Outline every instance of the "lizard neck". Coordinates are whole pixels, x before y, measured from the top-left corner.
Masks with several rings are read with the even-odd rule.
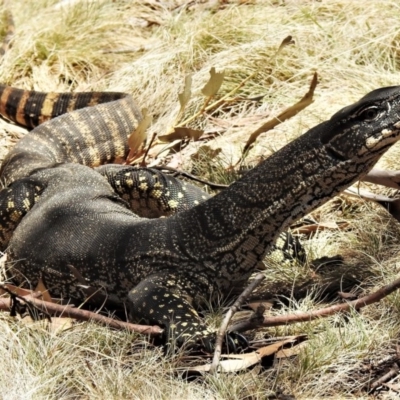
[[[258,262],[262,260],[281,231],[349,186],[372,167],[376,160],[363,163],[339,160],[328,153],[319,138],[319,130],[330,128],[323,123],[309,131],[301,137],[274,154],[224,191],[189,211],[177,215],[176,219],[179,224],[180,249],[190,258],[207,263],[229,276],[233,274],[242,276],[253,271]]]

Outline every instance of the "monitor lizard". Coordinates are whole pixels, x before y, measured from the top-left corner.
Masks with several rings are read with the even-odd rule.
[[[23,178],[26,184],[40,187],[41,192],[34,205],[20,222],[9,241],[8,254],[12,267],[11,271],[18,282],[35,286],[40,276],[52,295],[78,302],[90,299],[96,303],[105,300],[128,305],[132,320],[158,324],[165,327],[169,339],[175,339],[178,343],[213,342],[214,334],[202,321],[197,311],[200,302],[215,295],[226,294],[233,287],[244,285],[281,232],[294,222],[332,198],[368,172],[387,149],[400,139],[400,86],[376,89],[354,104],[340,110],[328,120],[314,127],[272,155],[222,192],[198,205],[167,218],[149,219],[138,217],[96,171],[82,164],[61,163],[48,168],[39,168]]]

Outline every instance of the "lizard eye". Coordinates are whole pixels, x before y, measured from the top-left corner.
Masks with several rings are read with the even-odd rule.
[[[375,106],[371,106],[373,107],[369,107],[361,111],[358,115],[359,118],[365,121],[371,121],[375,119],[380,115],[380,110]]]

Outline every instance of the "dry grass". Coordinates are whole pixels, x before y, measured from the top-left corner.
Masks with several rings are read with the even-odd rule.
[[[220,121],[237,121],[236,125],[224,126],[223,135],[210,142],[185,149],[186,162],[197,150],[221,149],[213,165],[226,165],[235,161],[249,134],[271,115],[298,100],[306,91],[313,72],[317,71],[320,77],[314,103],[299,115],[259,138],[249,157],[249,163],[265,156],[375,87],[399,84],[400,52],[400,8],[396,0],[366,2],[361,0],[201,2],[189,10],[181,6],[184,1],[98,1],[14,0],[8,4],[15,17],[16,33],[12,48],[0,63],[0,81],[20,87],[46,91],[89,90],[120,90],[132,93],[142,107],[147,107],[154,116],[153,131],[163,134],[173,122],[179,109],[177,95],[182,90],[185,74],[193,74],[193,97],[185,116],[191,116],[203,103],[199,89],[206,83],[211,66],[226,70],[226,79],[220,93],[225,94],[249,75],[255,74],[240,91],[241,96],[265,96],[262,102],[235,102],[217,111],[212,118],[197,119],[191,126],[215,132]],[[142,338],[87,324],[56,334],[28,327],[3,316],[0,326],[0,357],[3,363],[0,378],[0,398],[5,399],[150,398],[264,399],[276,390],[302,398],[368,398],[366,387],[384,371],[374,372],[373,366],[394,352],[400,331],[400,296],[394,293],[382,302],[350,316],[335,316],[312,323],[269,329],[268,336],[307,333],[311,339],[297,357],[276,362],[271,369],[250,371],[236,376],[207,376],[195,382],[182,381],[175,368],[182,363],[182,355],[163,358],[159,350],[144,346]],[[319,221],[348,221],[347,231],[323,231],[304,241],[309,253],[307,265],[286,268],[275,264],[265,271],[269,286],[287,287],[286,298],[274,313],[313,309],[320,304],[322,288],[355,289],[369,290],[392,280],[399,272],[399,225],[377,206],[342,197],[331,202],[312,215]],[[11,125],[0,123],[1,158],[19,133]],[[311,268],[312,258],[337,255],[344,256],[343,266]],[[395,146],[381,162],[383,166],[397,168],[400,146]],[[292,35],[297,44],[285,48],[275,57],[276,48],[287,35]],[[296,286],[310,282],[301,296],[296,296]],[[209,174],[214,178],[219,175],[220,167]],[[6,32],[3,24],[0,35]]]

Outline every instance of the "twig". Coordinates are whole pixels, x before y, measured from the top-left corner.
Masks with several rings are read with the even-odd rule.
[[[361,189],[363,188],[357,188],[351,187],[342,192],[345,196],[346,195],[353,197],[362,198],[362,199],[376,202],[380,203],[381,202],[391,203],[395,201],[397,199],[391,198],[389,197],[384,195],[372,193],[367,190]]]
[[[66,305],[61,305],[37,299],[31,295],[21,296],[13,294],[22,301],[37,308],[40,311],[57,316],[73,318],[80,321],[87,321],[91,320],[110,327],[121,330],[127,330],[131,332],[135,332],[152,336],[163,334],[163,330],[157,326],[153,326],[139,325],[126,322],[120,321],[85,310],[79,309]],[[0,310],[9,311],[11,306],[11,301],[7,298],[0,298]]]
[[[370,391],[371,392],[377,388],[382,385],[389,380],[394,377],[399,373],[399,368],[397,364],[395,363],[394,363],[389,371],[371,384],[369,392]]]
[[[262,323],[257,322],[257,320],[251,318],[245,321],[240,322],[230,327],[230,330],[240,332],[261,327],[267,327],[291,324],[302,322],[312,321],[321,317],[326,317],[334,314],[340,312],[348,311],[352,308],[356,310],[360,309],[366,306],[379,301],[400,288],[400,278],[389,284],[382,287],[378,290],[366,296],[364,296],[356,300],[350,301],[344,304],[339,304],[328,307],[322,309],[309,312],[305,312],[294,314],[264,318]]]
[[[188,178],[208,186],[212,189],[224,189],[228,187],[230,185],[219,184],[215,183],[205,180],[187,172],[178,170],[172,167],[164,166],[154,166],[150,168],[153,168],[159,170],[163,170],[170,171]]]
[[[253,132],[249,137],[243,149],[241,157],[237,164],[243,161],[248,151],[253,145],[255,141],[259,136],[260,134],[271,130],[286,120],[294,116],[313,102],[313,95],[316,87],[318,83],[318,76],[317,72],[315,72],[312,79],[308,92],[296,103],[292,105],[284,110],[279,114],[266,122],[260,127]]]
[[[212,363],[210,367],[210,374],[216,371],[218,367],[222,351],[222,346],[223,340],[225,336],[228,325],[231,319],[243,303],[255,288],[265,279],[265,275],[260,273],[255,278],[246,288],[241,294],[230,308],[225,316],[217,333],[216,338],[215,349]]]
[[[142,166],[146,166],[145,160],[150,150],[155,139],[157,135],[156,132],[154,132],[150,141],[148,145],[142,160],[140,164]]]
[[[376,168],[374,168],[366,175],[361,179],[362,181],[369,182],[397,189],[400,189],[400,172],[398,169],[397,171],[383,170]]]
[[[347,188],[343,193],[343,194],[364,199],[369,201],[373,201],[382,206],[396,219],[400,222],[400,198],[397,197],[393,198],[379,194],[375,194],[360,188]],[[396,184],[392,181],[388,181],[385,183],[382,181],[378,182],[378,180],[370,179],[364,179],[367,181],[395,188]],[[389,183],[392,182],[393,184]]]
[[[400,179],[400,171],[386,171],[374,169],[361,180],[395,188],[400,188],[400,186],[393,179]],[[198,177],[185,171],[181,171],[169,166],[153,166],[151,168],[173,172],[208,186],[212,189],[224,189],[230,186],[228,185],[215,183]],[[375,194],[363,189],[348,188],[342,193],[349,195],[349,196],[360,197],[367,200],[371,200],[377,202],[393,202],[398,199],[390,198],[387,196]],[[379,179],[382,175],[386,179]],[[146,157],[148,150],[147,150],[144,157]]]

